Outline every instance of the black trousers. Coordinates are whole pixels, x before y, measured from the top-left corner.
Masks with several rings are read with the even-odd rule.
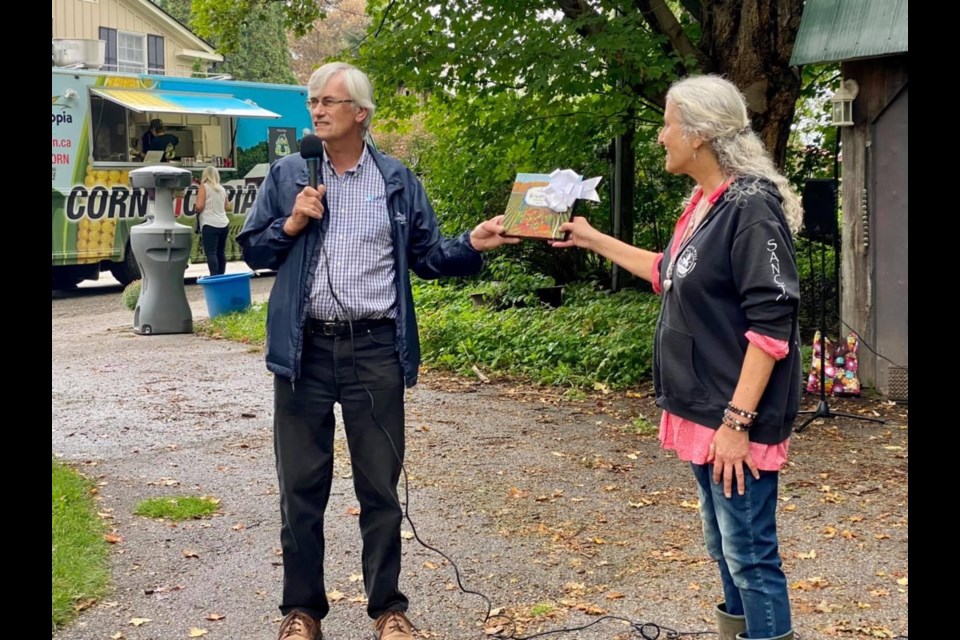
[[[324,336],[306,330],[300,377],[292,386],[290,380],[275,376],[274,441],[281,503],[284,580],[281,613],[299,610],[321,619],[330,611],[324,584],[324,515],[332,485],[335,420],[333,410],[335,401],[341,405],[352,466],[354,486],[361,510],[359,521],[362,543],[362,568],[370,618],[376,618],[390,610],[407,611],[408,600],[398,589],[401,555],[400,530],[402,515],[397,489],[404,449],[404,385],[392,326],[382,326],[343,336]]]
[[[229,226],[219,228],[208,225],[204,225],[201,230],[201,240],[209,271],[211,276],[221,275],[225,274],[226,262],[225,249],[229,231]]]

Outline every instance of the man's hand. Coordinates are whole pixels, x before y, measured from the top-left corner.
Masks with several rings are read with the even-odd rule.
[[[325,193],[325,185],[320,185],[315,189],[307,185],[296,197],[291,215],[285,221],[283,229],[288,236],[295,236],[302,232],[306,227],[311,219],[321,219],[324,213],[322,198]]]
[[[470,242],[473,248],[480,253],[500,246],[504,244],[516,244],[521,240],[517,238],[505,237],[500,234],[504,231],[503,221],[504,215],[499,215],[480,224],[471,231],[470,236]]]

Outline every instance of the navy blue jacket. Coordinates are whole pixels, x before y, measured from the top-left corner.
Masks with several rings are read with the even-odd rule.
[[[329,216],[338,214],[330,211],[324,198],[325,215],[320,221],[312,220],[300,234],[291,237],[283,231],[283,223],[292,211],[296,196],[309,182],[306,161],[296,152],[274,162],[262,184],[237,240],[242,249],[245,262],[253,269],[272,269],[278,272],[269,298],[266,332],[266,367],[272,372],[295,382],[300,375],[305,323],[308,317],[309,297],[318,262],[320,244],[328,227]],[[468,231],[455,238],[444,238],[440,234],[436,217],[420,182],[411,171],[396,159],[380,153],[368,145],[367,150],[384,178],[396,268],[397,310],[396,346],[407,387],[416,385],[421,351],[409,273],[410,268],[421,278],[474,275],[483,267],[483,257],[470,244]]]
[[[749,432],[750,441],[774,445],[788,439],[799,408],[802,380],[798,319],[799,283],[794,245],[782,208],[781,195],[771,182],[753,177],[743,177],[734,181],[717,201],[693,236],[680,248],[670,289],[663,291],[654,347],[654,382],[658,406],[678,416],[713,429],[720,427],[725,406],[731,400],[737,384],[748,345],[747,330],[789,342],[789,355],[775,363],[772,374],[757,408],[758,416]],[[660,266],[661,288],[665,280],[673,245],[671,238]]]

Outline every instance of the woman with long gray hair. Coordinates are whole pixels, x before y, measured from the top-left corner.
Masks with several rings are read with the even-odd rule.
[[[662,298],[655,336],[653,374],[657,403],[663,410],[660,427],[660,444],[691,464],[698,486],[705,543],[710,556],[717,562],[725,601],[715,606],[720,640],[792,640],[793,632],[786,580],[779,555],[776,514],[779,471],[786,461],[790,434],[799,406],[801,387],[801,359],[798,324],[799,286],[792,235],[802,224],[801,204],[751,128],[744,97],[734,84],[714,75],[681,79],[668,90],[663,127],[657,139],[666,151],[665,170],[691,177],[695,184],[664,253],[642,250],[597,231],[581,216],[559,228],[570,233],[568,239],[553,246],[588,248],[651,283]]]

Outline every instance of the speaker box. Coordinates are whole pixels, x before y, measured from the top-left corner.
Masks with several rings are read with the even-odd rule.
[[[810,179],[805,182],[802,198],[802,204],[804,212],[804,218],[803,235],[809,239],[821,242],[830,243],[836,242],[838,234],[838,185],[835,179]]]

